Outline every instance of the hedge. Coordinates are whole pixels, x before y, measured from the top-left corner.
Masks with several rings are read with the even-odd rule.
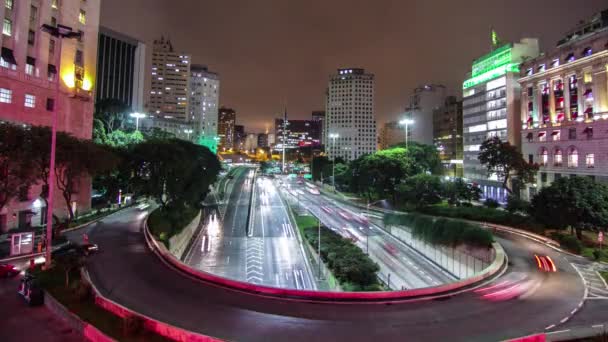
[[[455,246],[463,244],[476,247],[489,248],[494,241],[492,234],[488,231],[476,225],[461,221],[442,218],[435,218],[428,216],[414,213],[412,214],[385,214],[384,219],[385,225],[401,225],[410,227],[414,237],[434,245]]]
[[[378,281],[377,274],[379,270],[379,266],[375,263],[359,248],[350,241],[344,238],[326,227],[321,226],[321,258],[340,283],[343,290],[350,291],[377,291],[381,290],[381,286]],[[318,245],[318,227],[314,226],[303,227],[305,239],[316,249]]]
[[[168,248],[169,239],[175,235],[179,234],[199,213],[200,209],[187,206],[171,206],[169,205],[163,208],[159,207],[150,214],[148,221],[148,226],[152,234],[160,240],[164,242]]]

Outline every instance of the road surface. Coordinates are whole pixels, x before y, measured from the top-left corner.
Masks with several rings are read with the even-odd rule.
[[[456,281],[455,277],[442,270],[436,265],[371,222],[360,213],[317,192],[313,193],[308,190],[310,185],[298,184],[294,178],[290,181],[285,180],[282,189],[285,194],[322,221],[324,225],[338,232],[343,236],[351,238],[364,252],[368,252],[371,259],[377,263],[380,267],[381,278],[387,283],[390,273],[390,286],[394,289],[409,289],[435,286]]]
[[[309,341],[404,341],[496,341],[541,332],[547,327],[558,324],[578,306],[584,295],[585,286],[571,264],[571,258],[545,246],[518,236],[507,235],[498,239],[509,256],[509,272],[489,286],[500,286],[500,281],[521,275],[537,279],[537,284],[522,296],[505,300],[488,300],[481,293],[468,292],[445,299],[383,305],[357,304],[316,304],[266,298],[210,285],[187,277],[168,267],[147,249],[141,229],[147,212],[134,208],[116,214],[94,226],[90,234],[91,241],[99,244],[101,252],[90,258],[87,267],[93,281],[102,293],[115,301],[149,316],[183,328],[220,338],[235,341],[266,341],[270,340]],[[534,252],[550,256],[559,268],[557,273],[539,273],[533,259]],[[599,321],[606,312],[594,312]]]

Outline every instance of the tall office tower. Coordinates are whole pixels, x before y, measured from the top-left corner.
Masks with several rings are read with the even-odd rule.
[[[414,141],[420,143],[429,145],[433,145],[433,111],[437,109],[443,105],[446,97],[446,91],[445,86],[441,85],[429,84],[415,88],[410,97],[405,116],[409,119],[413,119],[413,124],[409,126],[410,141]]]
[[[236,111],[229,108],[222,107],[219,109],[218,120],[218,127],[219,145],[223,150],[229,149],[236,148],[234,140],[235,132],[236,115]]]
[[[135,112],[142,112],[144,108],[145,68],[146,62],[146,45],[136,39],[114,31],[108,28],[100,27],[99,38],[99,47],[97,61],[96,104],[100,101],[109,99],[118,100],[125,104]]]
[[[312,146],[318,146],[321,144],[320,140],[322,128],[322,122],[313,120],[288,120],[285,126],[283,119],[275,119],[275,132],[278,142],[277,149],[281,149],[284,144],[287,150],[301,147]],[[283,142],[285,139],[285,145]]]
[[[206,66],[196,65],[191,65],[191,72],[190,89],[191,87],[190,106],[191,119],[195,128],[193,133],[199,143],[210,148],[213,151],[217,151],[218,120],[220,84],[219,74],[210,72]]]
[[[41,1],[24,0],[20,1],[3,1],[0,7],[0,16],[3,20],[0,62],[0,121],[31,125],[52,126],[52,111],[58,109],[57,129],[83,139],[91,139],[92,134],[93,104],[92,88],[95,81],[100,7],[100,0],[76,1]],[[23,189],[20,198],[0,209],[0,232],[19,227],[23,228],[44,223],[46,215],[45,203],[40,197],[42,186],[37,185]],[[90,210],[91,195],[91,179],[83,176],[75,183],[76,192],[73,196],[71,206],[77,214]],[[40,29],[43,24],[69,26],[76,32],[82,31],[81,39],[56,39]],[[54,214],[61,217],[68,215],[61,193],[56,191]]]
[[[338,69],[337,73],[331,76],[327,92],[326,106],[325,143],[329,158],[341,157],[348,161],[353,160],[363,155],[375,152],[377,148],[376,123],[374,112],[374,75],[365,73],[364,69]]]
[[[405,142],[405,131],[404,127],[400,125],[397,121],[392,121],[384,124],[381,128],[379,134],[379,149],[386,149],[394,145]]]
[[[237,150],[243,150],[246,136],[245,135],[245,129],[243,125],[234,125],[234,139],[233,137],[234,144],[234,148]]]
[[[158,118],[171,119],[175,119],[190,123],[191,119],[189,110],[190,64],[191,59],[189,55],[175,52],[170,40],[166,40],[163,38],[154,41],[152,56],[151,85],[149,108],[152,115]]]
[[[521,65],[521,116],[518,124],[522,126],[522,154],[526,160],[541,165],[535,182],[522,191],[522,197],[530,199],[542,188],[548,186],[559,177],[586,176],[601,181],[608,182],[608,89],[608,10],[604,10],[579,24],[568,32],[558,43],[556,48],[536,58],[527,60]]]
[[[434,143],[438,151],[447,175],[454,177],[463,177],[462,162],[463,155],[462,136],[463,128],[462,101],[458,101],[455,96],[448,96],[442,106],[433,111],[433,121]]]
[[[269,147],[268,134],[266,133],[259,133],[257,139],[258,139],[257,142],[258,147],[260,147],[264,148]]]
[[[482,190],[485,197],[505,201],[507,197],[507,192],[502,186],[502,182],[495,174],[489,175],[485,167],[479,163],[478,158],[481,144],[486,140],[493,137],[497,137],[519,147],[521,138],[520,105],[520,87],[517,81],[519,74],[519,65],[524,60],[537,57],[539,53],[538,39],[525,38],[518,43],[509,43],[496,48],[491,52],[474,61],[470,78],[463,82],[463,133],[464,177],[470,181],[478,184]]]
[[[313,111],[312,114],[312,120],[320,122],[320,136],[319,138],[322,145],[325,140],[325,134],[324,129],[325,131],[325,126],[326,112],[324,111]]]

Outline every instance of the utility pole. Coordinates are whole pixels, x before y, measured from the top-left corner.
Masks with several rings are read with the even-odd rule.
[[[287,142],[286,138],[287,122],[287,107],[285,106],[283,121],[283,134],[282,153],[282,173],[285,174],[285,166],[286,148]]]
[[[318,258],[319,256],[318,263],[318,267],[319,279],[321,279],[321,264],[322,260],[321,257],[321,226],[320,219],[318,219]]]

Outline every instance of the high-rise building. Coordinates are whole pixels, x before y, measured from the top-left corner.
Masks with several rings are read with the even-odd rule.
[[[556,48],[536,58],[526,60],[521,67],[521,117],[518,123],[523,128],[521,133],[522,153],[526,160],[541,165],[535,182],[522,191],[521,196],[530,200],[543,187],[548,186],[559,177],[588,176],[600,181],[608,181],[608,104],[608,10],[604,10],[581,23],[569,32],[558,43]]]
[[[244,146],[246,137],[245,131],[245,127],[242,125],[234,125],[234,139],[233,137],[234,144],[234,148],[238,150],[242,150],[246,147]]]
[[[409,140],[424,144],[433,145],[433,111],[441,107],[444,103],[446,95],[446,91],[445,86],[441,85],[429,84],[416,88],[413,92],[410,97],[405,116],[415,122],[409,128]]]
[[[228,149],[237,148],[234,141],[235,133],[236,115],[236,111],[229,108],[222,107],[219,109],[218,120],[218,126],[219,146],[223,149]]]
[[[83,139],[92,139],[93,102],[92,86],[95,82],[100,8],[100,0],[76,1],[23,1],[4,1],[0,7],[0,16],[3,20],[0,62],[0,121],[32,125],[51,126],[52,111],[59,108],[57,129]],[[36,185],[28,189],[23,189],[23,195],[0,210],[0,231],[16,228],[42,224],[47,211],[40,196],[42,185]],[[77,179],[77,193],[73,194],[71,206],[77,214],[90,210],[91,194],[91,180],[87,176]],[[56,39],[40,29],[43,24],[65,25],[82,34],[81,39]],[[64,218],[67,213],[61,193],[56,191],[54,214]]]
[[[258,134],[252,133],[247,133],[245,136],[244,149],[248,151],[252,151],[256,149],[258,146]]]
[[[377,148],[376,125],[374,110],[374,75],[366,73],[364,69],[338,69],[337,73],[330,77],[326,101],[325,144],[327,153],[330,158],[340,157],[348,161],[355,159],[363,155],[375,152]]]
[[[159,118],[181,120],[185,122],[192,121],[189,110],[190,82],[190,73],[191,59],[189,55],[175,52],[171,42],[162,38],[157,40],[154,40],[152,55],[151,86],[149,108],[153,116]]]
[[[433,111],[433,119],[434,143],[438,151],[447,175],[454,177],[463,177],[463,172],[462,168],[463,160],[463,147],[462,143],[463,125],[462,102],[457,100],[455,96],[448,96],[442,106]]]
[[[284,119],[275,119],[275,135],[278,141],[275,147],[277,149],[282,150],[283,146],[287,149],[295,149],[300,147],[313,146],[320,146],[320,140],[322,123],[320,121],[308,120],[287,120],[284,133]],[[284,145],[283,141],[285,137],[286,142]]]
[[[313,111],[312,114],[312,119],[313,121],[317,121],[321,123],[320,127],[320,141],[322,145],[325,140],[325,131],[324,133],[325,126],[326,112],[324,111]]]
[[[268,134],[266,133],[260,133],[259,135],[258,133],[257,143],[258,147],[260,147],[265,148],[270,147],[268,139]]]
[[[400,125],[397,121],[392,121],[384,124],[381,128],[379,134],[379,149],[386,149],[394,145],[405,142],[405,131],[404,127]]]
[[[497,137],[516,146],[520,146],[521,135],[520,108],[520,87],[517,81],[519,74],[519,65],[524,60],[538,56],[539,52],[538,39],[525,38],[518,43],[509,43],[496,48],[491,52],[474,61],[470,78],[463,82],[463,133],[464,177],[470,181],[479,185],[485,197],[505,201],[507,197],[507,192],[502,186],[502,182],[495,174],[489,175],[486,168],[478,162],[478,156],[481,144],[486,140],[492,137]]]
[[[114,31],[108,28],[100,27],[99,38],[99,46],[97,62],[96,102],[107,99],[112,99],[119,100],[128,106],[135,112],[142,112],[144,108],[145,68],[146,62],[146,45],[136,39]]]
[[[209,71],[206,66],[196,65],[191,65],[191,71],[190,90],[191,88],[190,105],[191,120],[194,122],[194,134],[198,142],[208,147],[212,150],[216,150],[218,130],[218,120],[219,102],[220,82],[218,74]]]

